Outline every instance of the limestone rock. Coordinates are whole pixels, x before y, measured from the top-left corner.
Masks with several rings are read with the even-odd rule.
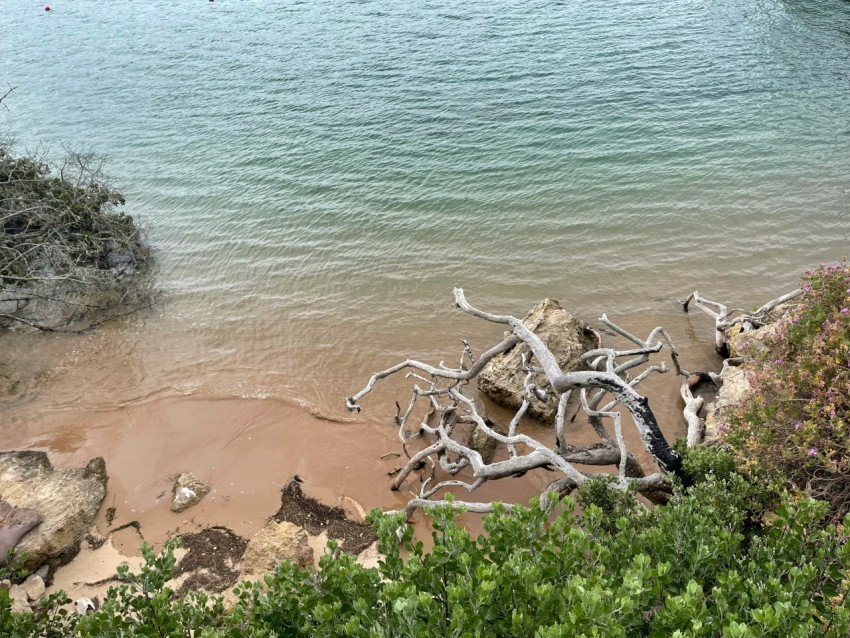
[[[772,322],[755,330],[743,331],[740,325],[733,326],[727,333],[730,357],[753,357],[764,352],[766,348],[764,341],[774,335],[794,319],[796,312],[800,305],[792,301],[781,304],[766,314],[765,319]]]
[[[8,592],[12,602],[11,607],[12,614],[31,613],[32,609],[29,603],[28,597],[25,591],[18,585],[13,585]]]
[[[106,494],[107,473],[104,460],[99,457],[92,460],[83,468],[65,469],[54,469],[45,453],[32,451],[0,452],[0,491],[4,501],[15,507],[35,510],[42,519],[42,523],[23,536],[17,545],[16,551],[27,553],[26,568],[33,570],[46,563],[53,568],[66,563],[78,553],[81,540],[85,537]]]
[[[313,566],[313,551],[308,542],[308,535],[301,527],[285,521],[280,523],[271,521],[250,540],[244,554],[242,562],[242,572],[250,574],[262,574],[274,570],[278,564],[284,561],[289,561],[305,567]]]
[[[542,339],[555,356],[563,371],[573,371],[587,368],[580,359],[581,355],[593,346],[593,341],[584,333],[585,325],[571,316],[556,300],[547,298],[536,305],[524,319],[524,324]],[[523,343],[506,352],[496,356],[485,366],[478,379],[478,388],[495,402],[510,408],[518,409],[523,400],[525,374],[521,359],[528,348]],[[552,424],[557,411],[558,399],[553,392],[549,392],[545,402],[534,397],[528,411],[528,415]],[[545,382],[545,376],[538,373],[532,380],[540,386]]]
[[[44,581],[41,576],[33,574],[28,577],[22,584],[21,586],[30,601],[36,601],[44,596],[46,589]]]
[[[707,406],[706,412],[704,444],[713,445],[722,440],[727,424],[728,412],[748,400],[752,391],[747,375],[746,367],[727,367],[720,376],[723,381],[716,400]]]
[[[181,512],[201,501],[205,495],[209,493],[209,486],[191,473],[182,473],[176,479],[173,487],[172,496],[171,510],[175,512]]]

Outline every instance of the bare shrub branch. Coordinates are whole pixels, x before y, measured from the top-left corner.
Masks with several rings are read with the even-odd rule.
[[[74,326],[84,328],[111,315],[126,314],[128,309],[150,303],[152,292],[150,282],[140,275],[150,261],[150,251],[141,230],[131,217],[117,210],[124,204],[124,197],[112,188],[103,173],[101,161],[91,152],[75,153],[67,150],[62,162],[52,164],[40,155],[14,156],[7,143],[0,143],[0,309],[2,325],[22,324],[44,330],[69,330]]]

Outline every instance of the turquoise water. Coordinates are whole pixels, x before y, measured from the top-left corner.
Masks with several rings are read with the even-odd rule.
[[[284,394],[330,405],[352,389],[351,380],[405,352],[440,352],[443,340],[474,325],[449,312],[452,285],[463,285],[472,300],[492,309],[521,313],[540,297],[555,296],[581,315],[616,309],[632,317],[669,310],[672,300],[695,289],[737,303],[757,303],[793,287],[802,268],[847,254],[850,215],[850,4],[839,0],[810,3],[770,0],[523,2],[330,2],[56,0],[47,14],[40,3],[0,0],[0,86],[16,86],[0,116],[0,126],[16,135],[20,145],[91,147],[100,152],[158,249],[164,301],[156,311],[89,337],[87,366],[121,398],[169,387],[253,396]],[[116,371],[95,360],[116,353],[130,377],[125,386],[104,381]]]

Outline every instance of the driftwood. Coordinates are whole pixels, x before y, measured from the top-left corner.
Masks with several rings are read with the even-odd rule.
[[[770,301],[754,311],[748,312],[739,308],[730,311],[726,305],[702,297],[698,291],[694,291],[682,302],[684,311],[688,312],[691,303],[715,320],[715,348],[718,353],[725,357],[729,356],[729,338],[728,331],[735,326],[740,326],[742,331],[747,332],[761,327],[771,322],[767,318],[768,313],[780,304],[787,302],[803,294],[802,289],[797,289]]]
[[[682,469],[682,460],[665,439],[647,398],[635,389],[649,375],[668,372],[668,366],[656,358],[666,345],[676,375],[683,378],[680,389],[687,426],[687,447],[702,443],[705,422],[698,414],[705,400],[693,392],[702,383],[717,384],[718,374],[684,371],[669,333],[658,326],[643,340],[602,316],[600,322],[609,330],[635,346],[627,349],[604,348],[600,334],[595,331],[597,347],[582,355],[591,370],[564,372],[543,342],[516,317],[485,312],[469,304],[462,289],[454,289],[455,307],[476,317],[508,326],[510,331],[503,340],[476,358],[468,342],[464,340],[459,366],[432,365],[410,358],[371,376],[365,387],[345,401],[349,410],[360,411],[359,401],[373,390],[377,382],[403,372],[414,381],[408,406],[398,405],[395,421],[407,463],[390,474],[392,490],[400,490],[415,472],[421,481],[405,509],[407,514],[433,503],[432,497],[452,486],[472,492],[488,481],[521,475],[539,468],[558,474],[541,493],[565,495],[599,474],[579,470],[575,465],[616,467],[616,473],[608,484],[612,489],[631,490],[654,502],[664,502],[671,492],[670,474],[688,485],[689,478]],[[492,358],[522,343],[529,348],[523,362],[526,373],[524,400],[505,429],[497,429],[464,391]],[[715,319],[715,348],[725,356],[729,346],[728,331],[735,325],[745,332],[769,324],[768,312],[803,293],[799,289],[778,297],[749,313],[703,298],[695,291],[682,303],[686,313],[692,304]],[[533,397],[541,399],[554,392],[560,400],[554,421],[555,443],[552,447],[518,430]],[[600,441],[591,445],[578,446],[566,441],[565,426],[567,404],[574,389],[580,393],[581,409]],[[622,427],[629,422],[638,432],[645,448],[662,471],[647,475],[626,445]],[[473,428],[507,448],[507,458],[487,462],[460,432]],[[415,430],[426,445],[412,454],[408,447],[409,423],[419,402],[425,402],[428,411]],[[492,512],[492,504],[455,500],[449,504],[476,513]],[[545,375],[546,382],[538,387],[531,380],[537,372]],[[739,362],[726,358],[723,367]]]
[[[489,313],[469,305],[462,289],[453,290],[457,308],[476,317],[510,327],[506,338],[476,358],[466,341],[458,367],[450,367],[441,362],[437,367],[410,358],[371,376],[365,387],[345,401],[349,410],[360,411],[359,401],[373,390],[377,382],[402,372],[414,380],[410,400],[405,408],[399,406],[395,420],[407,462],[393,478],[392,489],[398,490],[418,471],[421,483],[405,509],[409,515],[417,508],[432,504],[432,497],[452,486],[474,491],[485,482],[523,474],[541,468],[558,474],[542,493],[567,494],[598,474],[578,470],[575,464],[617,467],[617,472],[609,484],[613,489],[634,490],[654,502],[662,502],[671,491],[668,475],[674,475],[687,482],[681,459],[665,438],[647,399],[635,389],[650,374],[668,372],[666,363],[650,361],[666,346],[677,375],[690,376],[680,365],[677,351],[664,328],[655,328],[646,339],[635,336],[602,316],[603,325],[635,346],[627,349],[598,347],[583,355],[591,370],[562,372],[550,350],[519,318]],[[521,343],[527,344],[525,399],[503,433],[499,432],[464,391],[493,357]],[[554,425],[556,443],[553,447],[519,431],[520,422],[534,396],[543,397],[552,391],[560,398]],[[582,409],[601,440],[590,446],[574,446],[566,440],[564,428],[567,402],[573,390],[579,391]],[[507,448],[507,458],[485,462],[480,452],[466,445],[460,431],[474,427]],[[626,446],[623,430],[626,421],[635,427],[648,453],[654,458],[661,470],[647,476]],[[428,413],[415,430],[428,444],[413,454],[408,448],[408,425],[419,402],[425,402]],[[473,512],[492,512],[492,504],[453,500],[454,506]],[[530,383],[534,373],[544,373],[546,380],[543,388]],[[688,405],[694,413],[702,399],[693,399]],[[604,425],[610,422],[612,433]]]

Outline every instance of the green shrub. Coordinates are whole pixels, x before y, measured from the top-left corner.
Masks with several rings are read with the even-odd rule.
[[[596,504],[587,501],[582,514],[575,514],[574,499],[565,499],[556,517],[536,502],[485,518],[485,534],[474,538],[456,523],[457,511],[444,505],[430,511],[434,547],[428,551],[413,539],[411,528],[400,517],[372,514],[384,558],[378,568],[366,569],[331,542],[317,572],[286,563],[260,582],[239,584],[233,608],[226,609],[219,598],[197,594],[177,600],[165,585],[174,568],[173,545],[157,556],[147,547],[141,574],[121,573],[122,585],[112,589],[99,611],[85,618],[46,612],[62,600],[53,600],[38,615],[10,616],[7,598],[0,595],[0,635],[16,638],[41,635],[71,636],[240,637],[302,636],[423,637],[440,636],[641,637],[645,636],[846,637],[850,632],[850,602],[847,597],[850,550],[846,531],[823,522],[829,505],[808,499],[795,502],[787,498],[756,527],[748,524],[755,514],[751,484],[736,474],[723,479],[709,473],[686,493],[678,492],[667,507],[621,509],[614,520]]]
[[[765,349],[758,357],[756,371],[749,377],[753,388],[752,398],[730,417],[728,442],[735,447],[743,467],[780,489],[807,490],[810,495],[830,502],[834,518],[839,519],[850,510],[850,338],[850,269],[844,263],[809,271],[803,279],[803,302],[785,321],[778,323],[772,335],[765,340]]]

